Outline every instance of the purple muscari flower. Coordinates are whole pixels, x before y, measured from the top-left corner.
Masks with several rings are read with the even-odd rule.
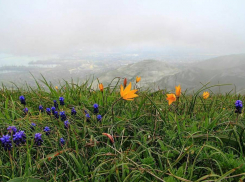
[[[46,108],[46,113],[49,115],[51,115],[51,111],[50,108]]]
[[[7,129],[9,134],[13,133],[14,135],[17,131],[17,128],[14,126],[9,126]]]
[[[36,133],[34,139],[35,144],[39,146],[42,145],[43,140],[42,139],[42,134],[40,133]]]
[[[33,130],[35,130],[36,124],[35,123],[31,123],[31,127],[29,127]]]
[[[66,116],[65,111],[61,111],[60,114],[61,120],[64,121],[66,120]]]
[[[242,101],[241,100],[237,100],[235,103],[235,107],[238,108],[242,108],[243,106]]]
[[[85,116],[87,121],[89,121],[90,117],[91,116],[87,113]]]
[[[68,129],[68,128],[70,124],[68,120],[64,121],[64,128],[67,129]]]
[[[13,135],[13,139],[14,143],[18,146],[19,146],[21,142],[23,145],[26,141],[26,136],[24,131],[21,131],[17,132],[17,133]]]
[[[52,114],[54,115],[54,113],[56,109],[55,107],[51,107]]]
[[[44,110],[42,105],[39,105],[39,111],[41,112],[45,111]]]
[[[71,115],[76,115],[77,113],[74,107],[71,109]]]
[[[95,103],[93,106],[94,108],[94,112],[96,115],[99,111],[99,110],[98,106],[99,108],[98,104]]]
[[[61,145],[65,145],[65,140],[62,138],[60,138],[60,143]]]
[[[89,114],[88,113],[85,109],[84,112],[85,114]]]
[[[54,114],[55,118],[58,119],[59,119],[59,116],[58,111],[55,111]]]
[[[50,133],[50,129],[47,125],[45,128],[44,126],[44,131],[46,134],[47,135],[51,134]]]
[[[64,98],[62,97],[59,98],[60,104],[61,105],[65,105],[64,100]]]
[[[20,96],[19,99],[21,103],[21,104],[26,105],[25,98],[24,96]]]
[[[101,115],[97,115],[97,121],[101,121],[102,117]]]
[[[242,112],[243,105],[241,100],[237,100],[235,103],[235,107],[236,107],[235,113],[241,114]]]
[[[12,147],[12,143],[10,139],[12,137],[8,135],[3,135],[2,139],[1,137],[0,140],[2,144],[2,148],[3,146],[6,151],[8,151],[6,150],[10,151]]]
[[[58,108],[58,104],[56,100],[52,101],[54,102],[54,107],[57,108]]]
[[[29,111],[27,107],[26,106],[23,110],[24,114],[28,114],[28,110]]]
[[[58,111],[55,111],[54,114],[55,118],[58,119],[59,119],[59,115]]]

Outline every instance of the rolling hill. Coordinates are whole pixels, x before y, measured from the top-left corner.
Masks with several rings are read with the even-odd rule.
[[[28,68],[37,79],[41,78],[40,73],[42,73],[46,79],[54,84],[58,84],[63,79],[69,80],[70,79],[76,80],[78,79],[82,81],[88,79],[92,80],[98,78],[100,82],[106,86],[109,85],[114,78],[121,78],[121,83],[123,82],[123,78],[127,78],[129,82],[135,82],[135,77],[140,76],[142,78],[138,85],[144,89],[149,88],[153,90],[164,89],[173,90],[175,85],[181,84],[183,90],[187,89],[191,91],[198,89],[204,84],[210,82],[209,85],[222,84],[232,84],[228,86],[217,87],[212,89],[213,92],[221,92],[223,93],[231,91],[245,93],[245,54],[241,54],[237,55],[232,55],[222,56],[194,63],[191,64],[181,63],[177,65],[155,60],[145,60],[138,62],[124,65],[113,63],[115,66],[104,65],[100,62],[101,65],[97,64],[92,69],[83,62],[68,63],[57,66],[53,68],[23,67],[0,68],[0,82],[11,85],[10,81],[17,83],[17,85],[23,85],[25,82],[33,86],[35,85],[35,81],[28,70]],[[92,88],[97,89],[98,84],[95,80]],[[115,79],[112,85],[116,83],[118,79]],[[3,72],[6,68],[8,72]]]
[[[108,85],[111,81],[113,79],[116,77],[125,78],[125,76],[128,80],[128,82],[133,81],[131,82],[135,82],[135,78],[136,76],[140,76],[142,77],[142,81],[140,82],[140,86],[147,87],[152,83],[157,82],[161,79],[167,76],[174,75],[179,72],[181,71],[181,70],[175,67],[164,62],[153,60],[146,60],[139,62],[120,67],[117,69],[110,71],[97,75],[96,76],[99,80],[99,81],[105,85]],[[94,83],[95,87],[97,83]]]

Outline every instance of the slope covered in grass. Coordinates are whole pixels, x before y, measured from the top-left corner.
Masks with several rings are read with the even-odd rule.
[[[160,90],[153,93],[138,90],[139,96],[132,101],[120,100],[119,84],[105,88],[103,93],[98,90],[92,90],[88,84],[67,83],[63,85],[58,85],[58,89],[44,81],[49,90],[44,90],[37,81],[37,90],[30,87],[8,89],[2,85],[0,93],[0,129],[1,137],[8,134],[7,127],[16,126],[17,130],[25,131],[26,142],[20,143],[18,147],[14,142],[13,132],[9,133],[12,146],[11,150],[5,150],[4,146],[0,147],[0,181],[8,181],[12,179],[19,182],[26,178],[30,181],[80,181],[165,181],[173,182],[182,181],[243,181],[245,178],[244,151],[245,153],[244,132],[245,127],[243,114],[236,114],[234,104],[237,99],[244,100],[244,96],[227,94],[223,95],[211,95],[206,101],[198,94],[208,90],[207,85],[194,94],[186,95],[183,91],[178,101],[169,106],[166,97],[166,91]],[[53,100],[59,101],[60,96],[64,98],[64,105],[59,105],[56,109],[59,113],[65,111],[67,121],[65,126],[61,118],[56,119],[53,114],[48,115],[45,110],[54,106]],[[34,137],[36,133],[40,133],[42,141],[40,147]],[[19,98],[22,94],[25,98],[26,105],[21,104]],[[47,126],[51,129],[47,136],[43,128]],[[74,107],[77,115],[72,115],[70,110]],[[25,107],[29,109],[27,115],[22,111]],[[94,103],[98,104],[98,114],[94,107]],[[39,105],[43,106],[44,112],[39,111]],[[61,137],[66,141],[63,145],[60,141]],[[101,120],[96,119],[98,115],[102,116]]]

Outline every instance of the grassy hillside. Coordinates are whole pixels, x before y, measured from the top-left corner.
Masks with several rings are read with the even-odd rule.
[[[138,97],[131,101],[120,99],[119,84],[104,88],[103,94],[100,90],[93,90],[86,82],[82,84],[72,83],[57,86],[43,81],[50,90],[44,90],[37,81],[37,88],[28,87],[7,89],[3,85],[0,91],[0,137],[8,135],[10,139],[4,143],[0,148],[0,181],[40,181],[121,181],[166,181],[170,182],[185,181],[245,181],[245,161],[244,154],[245,150],[244,115],[235,113],[234,103],[237,99],[244,101],[244,95],[232,95],[228,93],[224,95],[213,94],[207,99],[203,99],[202,93],[209,90],[209,86],[204,86],[192,95],[188,95],[183,92],[177,101],[169,105],[166,99],[166,91],[162,90],[152,93],[138,89]],[[53,114],[48,115],[45,108],[51,108],[54,104],[53,100],[57,100],[59,105],[56,110],[63,118],[56,119]],[[18,140],[14,132],[14,128],[7,130],[8,126],[15,126],[18,131],[24,131],[26,136]],[[24,96],[26,105],[20,103],[19,96]],[[64,105],[60,105],[59,100],[60,96],[64,98]],[[76,115],[71,113],[73,107],[77,111]],[[99,105],[98,112],[94,106],[95,102]],[[39,105],[43,106],[44,112],[39,111]],[[102,115],[102,119],[97,119],[98,115]],[[66,118],[62,114],[65,110]],[[37,133],[43,134],[39,138]],[[119,79],[118,83],[123,82]]]

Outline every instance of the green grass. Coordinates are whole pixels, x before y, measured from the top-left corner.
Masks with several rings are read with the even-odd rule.
[[[74,181],[116,181],[120,182],[131,181],[166,181],[170,182],[185,181],[245,181],[245,161],[244,157],[245,149],[244,131],[245,127],[243,114],[236,116],[234,104],[237,99],[244,100],[244,96],[228,94],[223,95],[213,94],[205,101],[198,94],[209,89],[202,88],[197,92],[191,95],[182,93],[178,105],[176,102],[169,106],[166,100],[166,96],[162,90],[157,92],[139,91],[139,97],[132,101],[118,100],[120,97],[118,85],[105,88],[103,94],[98,90],[93,91],[88,83],[78,84],[73,82],[58,86],[58,90],[44,79],[36,82],[38,88],[32,88],[27,85],[22,88],[15,87],[8,90],[3,84],[0,94],[0,130],[1,136],[7,133],[6,127],[14,125],[19,129],[25,131],[27,138],[27,143],[18,147],[14,145],[10,153],[0,146],[0,181],[38,181]],[[59,110],[65,110],[70,123],[69,129],[65,129],[63,122],[38,111],[39,103],[45,108],[53,106],[53,100],[58,100],[60,96],[65,97],[65,106],[59,106]],[[29,115],[24,115],[23,110],[24,106],[20,104],[19,95],[25,95]],[[103,118],[101,122],[97,121],[96,116],[93,112],[93,103],[99,103],[99,113]],[[34,142],[34,135],[38,132],[42,133],[43,143],[39,148]],[[51,128],[51,134],[47,137],[42,130],[47,125]],[[107,133],[114,136],[115,143],[113,145],[103,133]],[[86,121],[84,110],[88,111],[91,116],[90,121]],[[62,147],[58,141],[62,137],[66,140],[66,144]],[[29,125],[33,122],[37,124],[35,131],[31,130]],[[77,116],[71,116],[72,106],[77,110]],[[43,83],[49,90],[43,88]]]

